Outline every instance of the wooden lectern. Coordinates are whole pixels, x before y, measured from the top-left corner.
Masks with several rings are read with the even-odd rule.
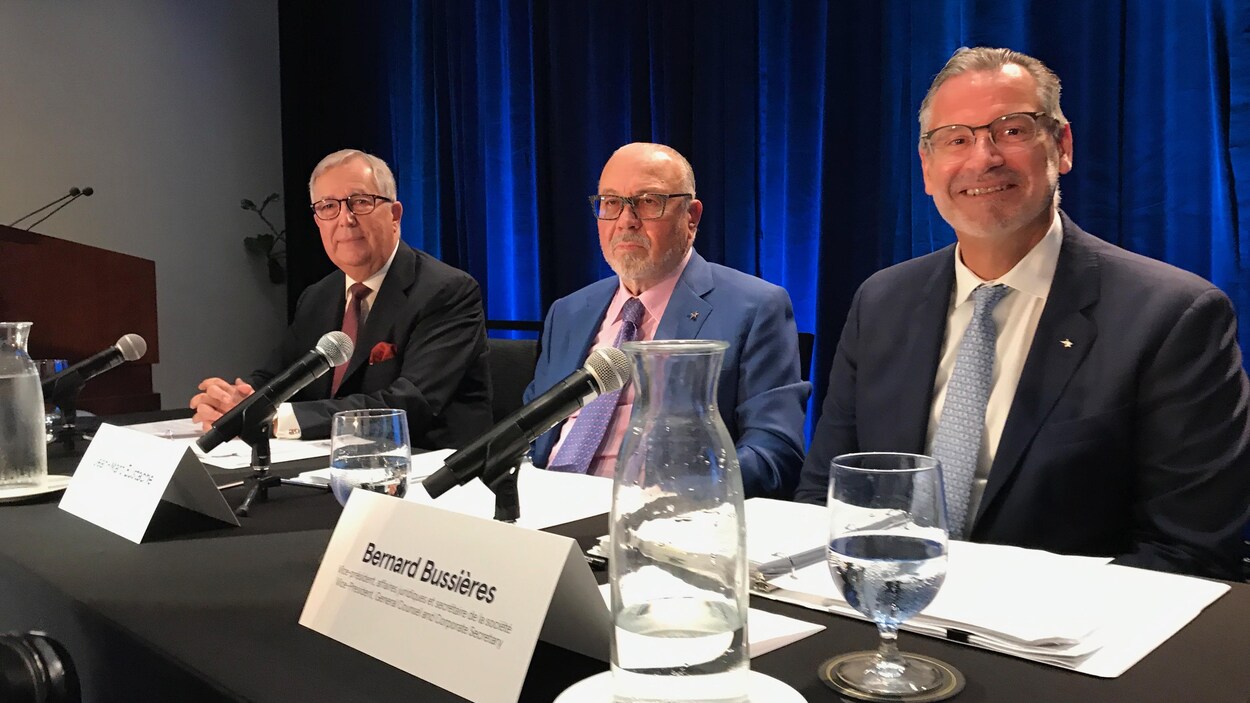
[[[28,351],[33,359],[67,359],[71,365],[113,345],[123,334],[138,333],[147,343],[147,353],[137,362],[128,362],[85,383],[78,407],[102,416],[160,409],[160,398],[152,388],[152,364],[159,362],[155,270],[153,261],[6,226],[0,224],[0,321],[33,321]]]

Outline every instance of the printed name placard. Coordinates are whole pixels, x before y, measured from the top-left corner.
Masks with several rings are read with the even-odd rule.
[[[476,703],[516,703],[539,635],[548,642],[607,661],[610,618],[585,559],[573,539],[358,490],[353,491],[329,543],[300,618],[300,624]]]
[[[159,437],[117,426],[102,424],[80,462],[59,504],[61,509],[136,543],[142,542],[159,501],[165,500],[236,526],[239,522],[206,470],[190,448]]]

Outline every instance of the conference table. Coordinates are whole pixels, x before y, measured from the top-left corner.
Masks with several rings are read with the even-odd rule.
[[[58,509],[55,501],[0,505],[0,631],[44,630],[66,646],[78,670],[86,701],[248,701],[259,703],[302,701],[371,702],[458,701],[463,699],[297,624],[299,614],[341,509],[330,494],[285,484],[271,492],[269,501],[255,505],[241,527],[226,526],[172,505],[161,504],[144,544],[135,544]],[[900,647],[951,663],[966,675],[966,688],[951,701],[972,702],[1155,701],[1247,702],[1250,698],[1250,584],[1232,584],[1232,589],[1180,632],[1117,679],[1101,679],[934,638],[902,633]],[[876,647],[876,630],[869,624],[752,596],[752,606],[827,626],[820,633],[751,660],[751,667],[791,684],[809,701],[841,701],[817,677],[817,665],[837,653]],[[607,669],[606,664],[539,641],[519,700],[549,702],[573,682]],[[551,531],[575,538],[585,548],[608,529],[606,515],[555,527]],[[72,473],[81,453],[57,449],[49,461],[53,473]],[[325,463],[322,459],[276,466],[274,471],[287,476]],[[209,468],[219,485],[247,474]],[[461,664],[490,677],[491,661],[473,660]],[[241,490],[224,492],[232,506],[243,499]]]

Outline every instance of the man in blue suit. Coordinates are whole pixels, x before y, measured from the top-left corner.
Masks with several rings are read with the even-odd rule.
[[[901,451],[934,454],[942,461],[948,512],[956,527],[952,537],[1068,553],[1109,556],[1125,565],[1226,578],[1238,578],[1241,529],[1250,515],[1250,392],[1237,345],[1235,314],[1226,295],[1197,276],[1110,245],[1082,231],[1058,207],[1058,176],[1072,168],[1072,130],[1059,107],[1059,79],[1038,60],[1002,48],[959,50],[935,79],[920,109],[920,155],[927,194],[958,236],[956,245],[884,270],[867,279],[855,296],[831,369],[829,390],[796,498],[823,502],[832,458],[848,451]],[[986,386],[969,383],[979,368]]]
[[[534,379],[524,395],[527,402],[579,368],[593,349],[613,345],[626,325],[635,339],[715,339],[729,342],[717,391],[717,405],[735,443],[747,496],[790,496],[803,460],[804,410],[811,386],[800,379],[796,328],[790,298],[784,289],[738,271],[708,262],[692,249],[703,206],[696,197],[693,171],[685,157],[665,145],[635,143],[616,150],[602,171],[598,194],[591,198],[603,254],[617,276],[597,282],[555,302],[546,317]],[[536,466],[611,476],[632,405],[632,391],[621,394],[605,430],[591,434],[577,430],[579,413],[536,440],[533,459]],[[592,443],[579,466],[573,447]],[[564,441],[575,431],[573,442]]]

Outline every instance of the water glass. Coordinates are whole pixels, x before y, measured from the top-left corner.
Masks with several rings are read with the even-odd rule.
[[[411,460],[408,422],[405,411],[392,409],[369,409],[337,412],[332,419],[330,465],[331,472],[330,486],[338,501],[345,505],[352,489],[357,488],[399,497],[405,496]]]
[[[45,399],[45,425],[47,442],[53,442],[63,423],[63,416],[60,408]],[[45,381],[68,368],[68,361],[64,359],[38,359],[33,360],[39,375],[41,383]]]
[[[963,678],[948,664],[920,655],[900,653],[897,647],[898,626],[925,608],[936,595],[945,578],[948,540],[942,479],[938,461],[923,455],[895,453],[861,453],[838,456],[832,463],[828,493],[830,528],[828,562],[833,579],[848,603],[877,625],[880,636],[879,649],[836,656],[821,666],[821,678],[845,696],[869,700],[940,700],[962,689]]]

